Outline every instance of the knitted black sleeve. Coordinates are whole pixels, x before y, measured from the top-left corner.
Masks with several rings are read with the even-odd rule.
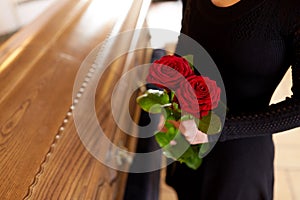
[[[293,52],[294,52],[292,64],[292,75],[293,83],[292,90],[293,94],[291,98],[288,98],[284,101],[271,105],[263,111],[250,113],[241,113],[237,115],[232,116],[228,115],[226,118],[224,127],[220,136],[209,136],[209,140],[212,141],[216,140],[223,141],[241,138],[244,138],[256,136],[263,136],[272,134],[298,127],[300,126],[300,23],[293,23],[290,27],[293,31],[291,31],[291,37],[293,37]],[[297,13],[293,18],[299,22],[300,18],[299,9]]]

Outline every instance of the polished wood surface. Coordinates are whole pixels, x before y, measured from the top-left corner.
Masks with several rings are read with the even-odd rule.
[[[98,43],[103,42],[112,31],[120,32],[143,27],[149,1],[133,0],[122,0],[123,4],[129,5],[128,9],[121,7],[126,15],[120,15],[121,10],[115,11],[118,0],[110,0],[110,7],[101,0],[66,0],[59,1],[38,19],[15,34],[6,42],[0,46],[0,151],[0,197],[5,200],[24,199],[44,200],[53,199],[122,199],[127,174],[109,168],[102,164],[89,153],[82,144],[77,134],[72,115],[72,95],[75,78],[81,64],[88,54]],[[131,56],[126,55],[117,62],[113,64],[105,80],[100,81],[96,96],[96,110],[99,121],[104,121],[103,127],[109,129],[109,137],[115,142],[122,142],[125,147],[134,152],[136,140],[121,133],[114,123],[109,108],[98,102],[110,102],[110,96],[104,93],[109,91],[122,74],[123,68],[129,68],[136,62],[142,62],[149,59],[149,51],[140,51]],[[138,109],[133,105],[132,111],[133,119],[138,120]],[[145,33],[139,41],[146,46],[149,38]],[[121,45],[134,45],[132,37]],[[116,23],[122,22],[118,30],[116,30]]]

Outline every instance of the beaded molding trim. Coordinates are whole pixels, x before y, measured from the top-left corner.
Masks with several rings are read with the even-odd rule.
[[[44,173],[46,165],[47,165],[50,159],[50,157],[53,153],[57,144],[62,136],[66,126],[70,120],[70,119],[72,115],[73,111],[78,103],[90,81],[94,74],[96,70],[98,65],[94,63],[90,68],[83,81],[80,88],[76,94],[76,96],[73,101],[73,102],[65,116],[51,144],[49,149],[44,158],[37,173],[36,174],[32,183],[29,187],[26,196],[22,199],[24,200],[28,200],[32,197],[33,191],[35,187],[38,184],[40,176]],[[110,38],[113,33],[114,32],[109,32],[111,33],[108,33],[104,40],[104,42],[100,49],[98,54],[96,60],[101,59],[103,59],[103,52],[106,47],[108,39]]]

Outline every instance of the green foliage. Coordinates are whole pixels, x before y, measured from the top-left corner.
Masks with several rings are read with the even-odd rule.
[[[221,121],[219,117],[214,112],[210,112],[207,116],[205,116],[199,120],[192,115],[182,115],[181,110],[176,102],[173,101],[174,97],[174,92],[168,93],[166,91],[154,90],[147,90],[147,92],[137,98],[137,102],[143,110],[147,112],[156,114],[163,113],[166,120],[165,123],[165,128],[168,132],[158,132],[155,134],[155,138],[160,147],[163,149],[163,152],[166,157],[171,158],[185,164],[192,169],[196,170],[201,165],[202,161],[201,155],[205,154],[209,149],[209,144],[205,143],[206,144],[191,145],[180,132],[179,129],[169,120],[180,121],[189,120],[194,119],[197,125],[198,125],[198,129],[205,133],[209,134],[213,134],[221,132]]]
[[[201,165],[202,161],[202,159],[198,156],[200,147],[202,145],[192,145],[192,147],[176,127],[171,123],[167,121],[166,120],[165,127],[167,128],[167,132],[157,132],[155,136],[155,138],[159,145],[163,148],[164,154],[166,157],[171,158],[185,164],[189,167],[195,170]],[[177,145],[172,145],[169,143],[173,140],[176,144]]]
[[[198,129],[205,133],[210,134],[215,134],[220,132],[222,127],[222,124],[219,116],[212,112],[209,113],[209,114],[201,118],[201,120],[197,120],[196,122],[198,125]]]
[[[169,101],[169,97],[168,94],[162,91],[158,90],[147,90],[147,92],[136,99],[137,103],[139,104],[141,108],[147,112],[155,114],[160,113],[161,113],[163,108],[170,105]]]
[[[194,60],[194,56],[192,54],[188,54],[190,55],[186,55],[182,57],[184,58],[188,61],[190,66],[192,70],[194,70],[194,66],[193,65],[194,61],[192,60]]]

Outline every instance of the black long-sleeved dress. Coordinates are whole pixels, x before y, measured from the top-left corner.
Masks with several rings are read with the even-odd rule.
[[[272,134],[300,126],[300,0],[242,0],[232,6],[221,8],[216,6],[209,0],[191,0],[187,2],[182,23],[182,32],[191,37],[201,44],[210,55],[218,67],[224,82],[229,110],[221,136],[212,151],[204,158],[203,163],[197,171],[193,171],[182,165],[174,164],[168,167],[166,182],[177,190],[179,199],[228,200],[269,200],[273,198],[273,175],[274,145],[272,139]],[[292,66],[293,85],[292,89],[293,95],[282,102],[269,106],[270,100],[274,91],[289,67]],[[183,45],[179,38],[178,46]]]

